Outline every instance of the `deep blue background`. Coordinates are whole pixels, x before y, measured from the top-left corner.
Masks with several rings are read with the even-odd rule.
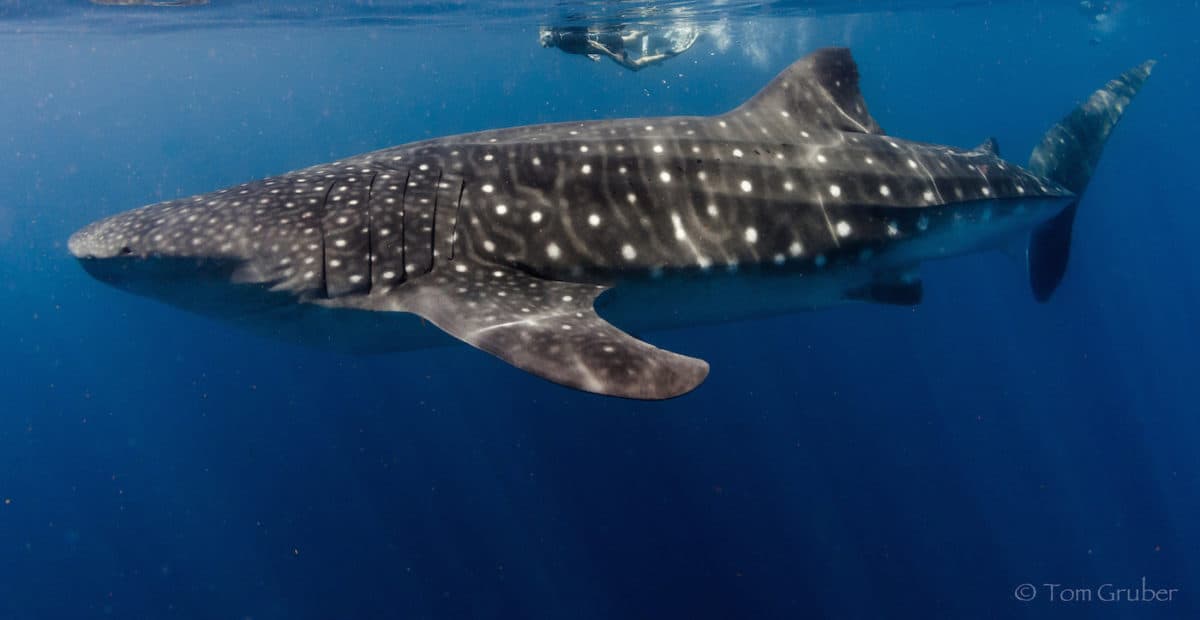
[[[733,21],[672,62],[637,74],[537,47],[535,23],[429,29],[234,27],[149,33],[5,34],[0,43],[0,618],[289,618],[1189,618],[1200,612],[1200,426],[1196,419],[1199,195],[1199,10],[1193,1],[1128,5],[1112,31],[1098,36],[1070,6],[1017,3],[992,8]],[[65,252],[66,235],[92,219],[141,204],[208,190],[388,145],[475,129],[567,119],[716,112],[735,106],[800,54],[825,43],[854,47],[870,109],[890,134],[968,147],[994,134],[1008,157],[1020,162],[1045,129],[1104,81],[1150,56],[1161,64],[1112,140],[1079,215],[1070,275],[1050,305],[1033,303],[1020,268],[998,252],[925,266],[926,302],[916,310],[853,305],[816,313],[651,334],[655,344],[711,361],[712,375],[697,392],[667,403],[640,403],[589,396],[545,383],[465,346],[375,357],[344,356],[271,342],[104,287],[86,276]],[[1142,578],[1180,591],[1172,604],[1071,605],[1013,600],[1017,584],[1134,585]]]

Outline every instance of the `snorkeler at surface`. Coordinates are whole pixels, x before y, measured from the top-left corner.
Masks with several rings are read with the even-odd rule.
[[[538,38],[543,47],[555,47],[567,53],[585,55],[598,62],[605,56],[628,69],[635,71],[664,61],[689,49],[699,37],[699,29],[688,26],[675,26],[661,33],[638,30],[623,31],[620,27],[596,28],[571,26],[567,27],[541,27]],[[628,49],[635,46],[640,49],[637,56],[631,56]]]
[[[1104,0],[1080,0],[1078,4],[1078,11],[1087,18],[1092,35],[1088,42],[1092,45],[1097,45],[1103,42],[1104,38],[1113,33],[1118,27],[1119,16],[1126,7],[1124,2]]]
[[[1094,23],[1099,23],[1105,21],[1113,11],[1113,7],[1111,3],[1106,0],[1081,0],[1078,5],[1079,12],[1087,17]]]

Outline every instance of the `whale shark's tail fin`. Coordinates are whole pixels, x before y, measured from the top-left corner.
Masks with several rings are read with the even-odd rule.
[[[1029,170],[1054,181],[1077,194],[1076,200],[1055,217],[1036,228],[1030,239],[1027,257],[1030,281],[1036,300],[1046,302],[1061,282],[1068,264],[1073,222],[1079,201],[1087,187],[1110,133],[1122,116],[1126,107],[1139,91],[1150,74],[1155,62],[1150,60],[1122,74],[1107,84],[1048,131],[1030,157]]]

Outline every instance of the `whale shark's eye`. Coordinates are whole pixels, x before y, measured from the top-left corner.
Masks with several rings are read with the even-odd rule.
[[[120,249],[119,254],[123,256],[132,254],[132,249],[128,246],[124,246]]]

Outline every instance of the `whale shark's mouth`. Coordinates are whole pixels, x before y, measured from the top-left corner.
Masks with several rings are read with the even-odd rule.
[[[228,320],[235,320],[292,303],[296,300],[289,294],[272,291],[268,283],[237,283],[235,276],[242,262],[236,259],[121,255],[105,258],[84,255],[78,259],[80,264],[91,276],[104,283],[126,292],[160,301],[176,307],[203,315]]]
[[[108,257],[99,257],[87,254],[76,254],[78,261],[89,274],[106,283],[123,288],[127,284],[145,282],[159,282],[185,279],[190,281],[199,276],[205,279],[219,279],[228,284],[240,261],[233,259],[194,257],[170,257],[154,255],[143,256],[121,251],[119,255]]]
[[[205,317],[222,321],[266,338],[348,354],[372,354],[450,345],[454,341],[419,317],[405,313],[382,313],[296,302],[295,293],[279,289],[274,282],[253,282],[238,278],[244,264],[240,260],[131,255],[108,258],[82,257],[78,262],[91,276],[115,288]]]

